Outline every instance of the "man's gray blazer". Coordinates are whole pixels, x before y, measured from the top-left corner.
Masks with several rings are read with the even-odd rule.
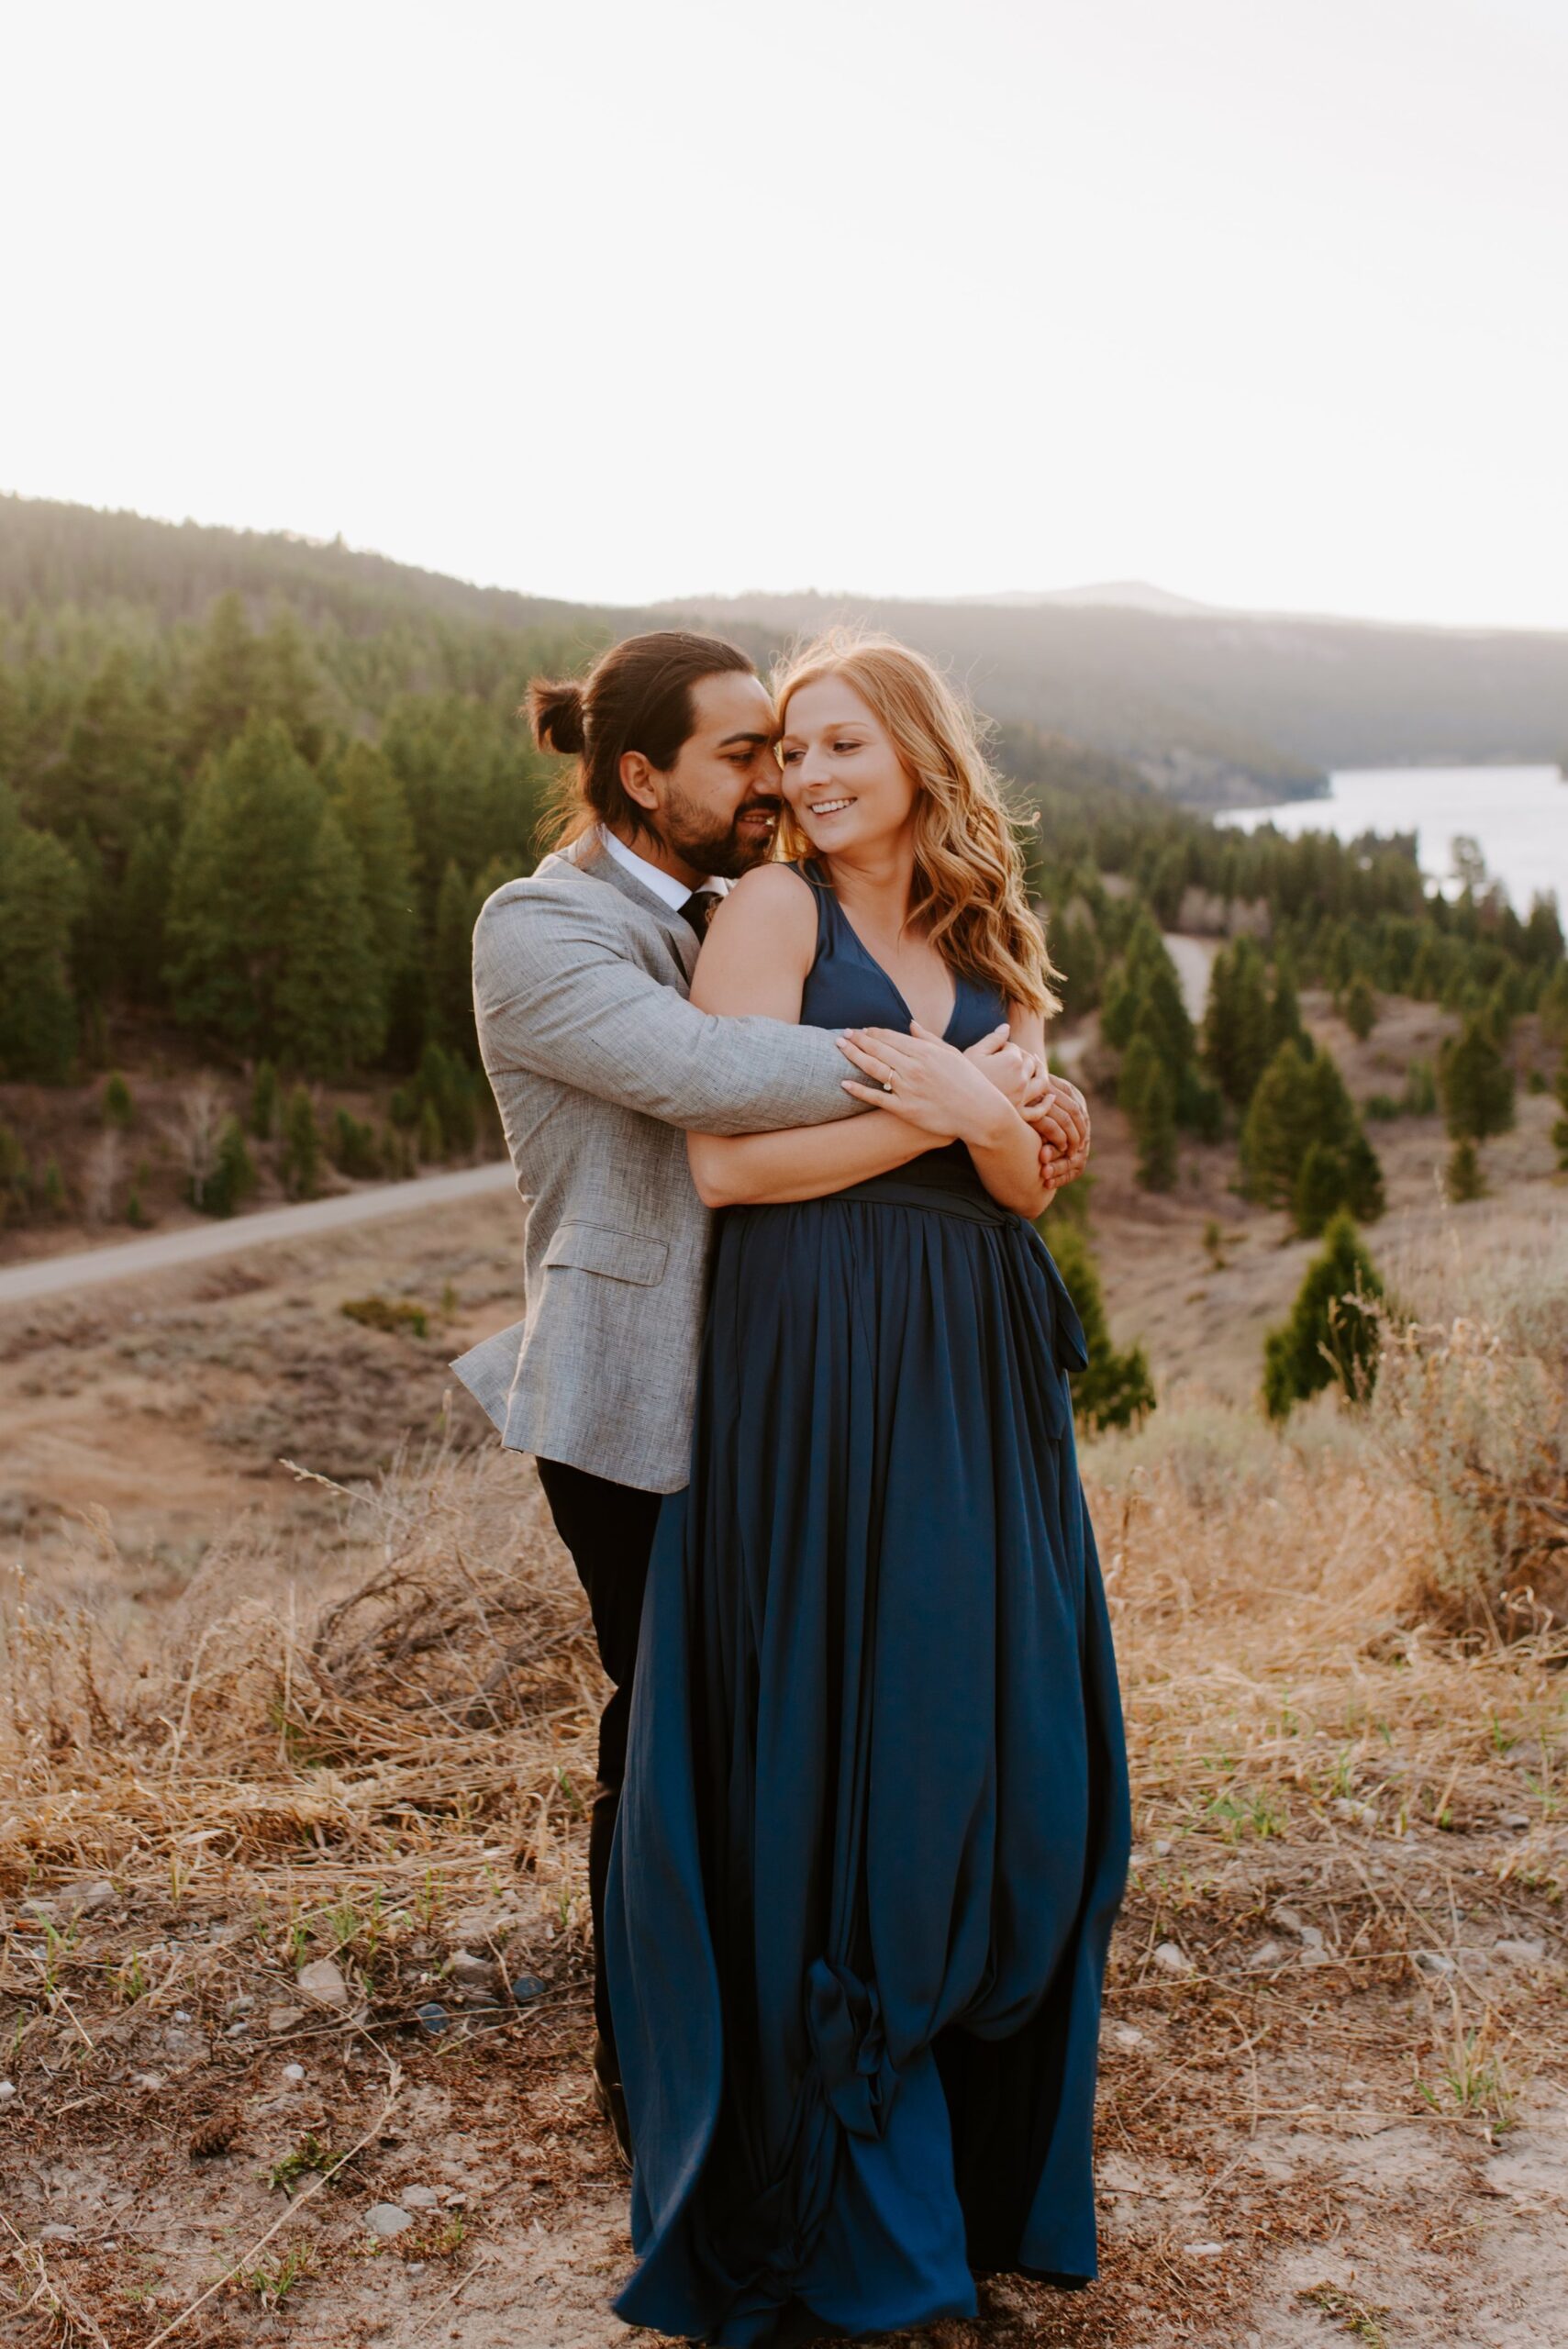
[[[505,1445],[650,1491],[669,1492],[685,1484],[711,1222],[690,1178],[684,1139],[687,1130],[731,1134],[821,1123],[860,1108],[841,1088],[848,1066],[828,1032],[761,1018],[728,1019],[698,1012],[685,998],[699,944],[690,926],[589,836],[489,896],[474,929],[473,990],[480,1045],[528,1215],[525,1247],[525,1318],[451,1364],[499,1429]]]

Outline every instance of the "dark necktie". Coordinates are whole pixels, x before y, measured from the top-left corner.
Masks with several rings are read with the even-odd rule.
[[[679,909],[682,916],[694,930],[700,941],[704,936],[714,909],[720,900],[720,893],[710,888],[701,888],[692,893]]]

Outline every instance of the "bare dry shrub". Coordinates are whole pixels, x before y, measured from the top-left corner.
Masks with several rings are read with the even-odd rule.
[[[204,1074],[188,1085],[180,1095],[173,1116],[163,1120],[163,1130],[189,1179],[191,1197],[199,1203],[217,1166],[218,1142],[228,1107],[222,1088],[212,1075]]]
[[[439,1449],[422,1461],[401,1461],[373,1491],[342,1497],[345,1566],[337,1585],[304,1604],[297,1584],[280,1601],[274,1558],[253,1590],[257,1560],[234,1544],[209,1552],[156,1661],[117,1653],[91,1614],[61,1612],[19,1586],[1,1623],[0,1707],[0,1885],[13,1891],[39,1873],[180,1871],[186,1890],[195,1876],[309,1864],[316,1874],[373,1871],[379,1886],[416,1880],[438,1844],[447,1871],[474,1871],[502,1835],[520,1865],[544,1876],[566,1870],[593,1777],[592,1731],[602,1692],[578,1585],[545,1522],[537,1485],[505,1453],[462,1459]]]
[[[1387,1268],[1404,1313],[1387,1330],[1367,1426],[1385,1464],[1420,1502],[1421,1541],[1412,1554],[1408,1614],[1451,1632],[1509,1640],[1568,1628],[1568,1217],[1550,1212],[1550,1194],[1534,1214],[1501,1213],[1476,1226],[1452,1215]]]
[[[1372,1426],[1390,1463],[1423,1501],[1426,1544],[1414,1574],[1412,1601],[1419,1615],[1456,1631],[1484,1631],[1505,1640],[1568,1625],[1568,1359],[1536,1351],[1517,1333],[1463,1318],[1434,1330],[1416,1323],[1392,1335],[1384,1349]]]
[[[1415,1606],[1431,1553],[1429,1500],[1407,1476],[1390,1476],[1385,1453],[1362,1420],[1325,1408],[1287,1438],[1244,1410],[1200,1400],[1161,1412],[1136,1436],[1107,1436],[1085,1452],[1085,1475],[1103,1561],[1123,1687],[1139,1833],[1177,1835],[1191,1854],[1221,1854],[1240,1884],[1261,1868],[1277,1882],[1307,1861],[1317,1873],[1335,1845],[1353,1876],[1365,1834],[1406,1835],[1462,1824],[1496,1830],[1531,1800],[1525,1771],[1552,1784],[1561,1725],[1561,1671],[1568,1648],[1560,1633],[1481,1645],[1455,1641]],[[1568,1857],[1545,1812],[1529,1871],[1543,1883],[1562,1881]]]
[[[124,1147],[120,1132],[111,1127],[96,1136],[88,1149],[83,1161],[81,1186],[83,1211],[89,1222],[105,1223],[114,1219],[116,1195],[123,1174]]]

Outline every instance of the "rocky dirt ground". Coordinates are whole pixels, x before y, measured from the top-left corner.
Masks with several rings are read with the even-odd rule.
[[[0,1541],[25,1573],[6,1605],[14,1675],[18,1616],[83,1609],[95,1629],[46,1700],[28,1685],[34,1734],[0,1809],[0,2337],[22,2349],[268,2342],[560,2349],[624,2339],[607,2299],[628,2263],[625,2182],[587,2090],[588,2014],[576,1797],[593,1709],[581,1608],[524,1464],[499,1457],[444,1368],[449,1354],[515,1315],[519,1210],[507,1200],[402,1221],[0,1318]],[[1380,1506],[1375,1476],[1340,1483],[1334,1442],[1216,1517],[1089,1458],[1134,1733],[1138,1850],[1108,1983],[1099,2136],[1102,2278],[1071,2297],[1014,2278],[984,2284],[979,2319],[942,2328],[945,2348],[1285,2349],[1347,2337],[1393,2349],[1546,2349],[1568,2337],[1568,2091],[1561,1671],[1400,1644],[1338,1515]],[[198,1691],[217,1625],[305,1622],[377,1571],[384,1553],[326,1485],[373,1480],[403,1440],[473,1453],[484,1520],[523,1527],[553,1630],[522,1716],[529,1768],[376,1830],[350,1762],[313,1751],[297,1696],[232,1682],[250,1759],[233,1780],[207,1763]],[[1113,1113],[1101,1113],[1094,1222],[1119,1336],[1146,1335],[1165,1384],[1251,1393],[1263,1325],[1284,1310],[1306,1252],[1231,1194],[1220,1155],[1166,1203],[1136,1196]],[[1561,1215],[1537,1102],[1521,1096],[1519,1134],[1489,1150],[1495,1196],[1443,1223],[1444,1241]],[[1419,1241],[1443,1145],[1434,1120],[1377,1129],[1392,1196],[1379,1256]],[[1335,1037],[1355,1088],[1393,1087],[1376,1055],[1432,1049],[1416,1007],[1360,1050]],[[340,1308],[369,1295],[425,1308],[426,1336],[363,1327]],[[382,1713],[373,1765],[419,1776]],[[1211,1583],[1197,1560],[1208,1537],[1231,1552]],[[1228,1227],[1218,1266],[1201,1236],[1212,1216]],[[337,1720],[370,1715],[348,1682]],[[1205,1653],[1202,1686],[1174,1659]]]

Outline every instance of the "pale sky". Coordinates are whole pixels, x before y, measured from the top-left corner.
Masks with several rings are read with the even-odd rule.
[[[1568,0],[222,0],[56,1],[6,11],[0,487],[161,515],[332,537],[484,583],[617,603],[751,587],[962,595],[1135,576],[1222,605],[1568,628]]]

